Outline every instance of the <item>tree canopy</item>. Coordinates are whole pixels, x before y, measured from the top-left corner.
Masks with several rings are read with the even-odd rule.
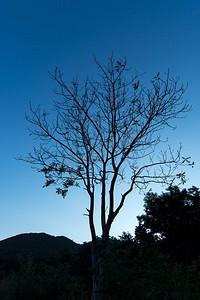
[[[158,196],[156,193],[148,192],[144,200],[145,214],[138,216],[139,226],[135,229],[136,236],[136,240],[141,243],[158,243],[165,251],[177,260],[189,260],[196,259],[200,253],[200,243],[199,239],[200,231],[200,193],[199,189],[193,186],[192,188],[182,190],[175,186],[170,186],[166,192]]]

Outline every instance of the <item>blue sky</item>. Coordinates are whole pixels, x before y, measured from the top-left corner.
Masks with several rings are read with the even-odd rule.
[[[170,1],[147,0],[135,1],[131,0],[71,1],[63,0],[9,1],[0,3],[0,98],[1,108],[0,112],[1,158],[0,228],[0,239],[24,232],[44,232],[54,235],[64,235],[79,243],[90,239],[87,216],[83,216],[88,203],[87,195],[81,190],[73,189],[64,200],[55,194],[54,189],[42,189],[44,181],[42,175],[31,169],[30,165],[15,160],[14,157],[24,155],[31,151],[34,143],[29,135],[24,115],[29,109],[30,100],[34,105],[40,104],[44,107],[51,108],[55,96],[53,92],[54,84],[49,76],[48,71],[53,72],[56,65],[63,70],[67,81],[77,74],[82,81],[87,75],[95,75],[95,67],[92,60],[94,53],[100,61],[105,62],[113,50],[117,58],[126,56],[131,67],[136,69],[141,73],[146,72],[148,77],[154,76],[158,71],[165,72],[169,68],[174,76],[179,75],[184,83],[188,83],[188,87],[185,97],[193,107],[187,118],[179,120],[177,130],[169,133],[169,140],[175,148],[181,142],[183,146],[183,154],[191,156],[195,163],[195,168],[186,170],[189,180],[186,187],[194,185],[199,186],[200,170],[200,160],[199,156],[200,142],[199,138],[200,120],[200,19],[200,6],[199,1]],[[111,234],[117,236],[124,231],[130,231],[133,235],[137,215],[142,213],[143,205],[143,196],[135,192],[128,199],[126,205],[113,226]],[[161,191],[161,187],[154,187],[154,191]]]

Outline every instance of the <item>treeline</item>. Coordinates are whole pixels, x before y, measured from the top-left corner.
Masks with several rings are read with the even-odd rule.
[[[169,187],[167,192],[158,195],[151,192],[147,193],[144,202],[145,207],[144,214],[138,217],[139,224],[135,230],[135,238],[129,233],[124,233],[118,239],[110,237],[108,249],[104,256],[105,285],[104,300],[142,300],[146,299],[155,300],[167,299],[172,300],[189,299],[200,300],[200,193],[197,187],[181,190],[177,187]],[[19,256],[0,260],[0,299],[5,300],[52,300],[60,299],[83,300],[90,299],[92,284],[92,277],[90,247],[90,243],[83,243],[75,253],[64,250],[49,258],[31,257],[25,259]]]

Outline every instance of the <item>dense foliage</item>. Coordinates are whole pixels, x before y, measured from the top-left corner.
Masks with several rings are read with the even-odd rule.
[[[138,217],[139,225],[136,229],[135,233],[136,239],[140,244],[158,245],[176,261],[186,262],[190,262],[195,259],[197,259],[200,253],[200,194],[199,189],[193,186],[193,187],[187,190],[185,189],[181,190],[176,186],[170,186],[167,192],[160,195],[150,192],[146,196],[144,200],[145,204],[145,214]]]
[[[200,194],[198,189],[194,187],[182,190],[176,187],[169,187],[168,191],[160,195],[153,193],[148,193],[145,198],[145,213],[138,217],[139,222],[134,239],[130,233],[124,233],[118,239],[110,238],[106,255],[103,262],[106,282],[103,294],[104,300],[141,300],[145,299],[154,300],[166,299],[173,300],[200,300],[200,250],[198,238],[200,233],[200,221],[199,217],[200,207]],[[91,243],[84,243],[74,252],[62,249],[47,258],[33,256],[25,257],[16,255],[3,260],[0,257],[0,299],[5,300],[75,300],[90,300],[92,285]]]

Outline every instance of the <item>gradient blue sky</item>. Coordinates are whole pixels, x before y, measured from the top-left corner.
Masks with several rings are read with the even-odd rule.
[[[195,168],[186,170],[189,180],[186,187],[194,185],[199,186],[200,170],[200,160],[199,156],[200,142],[199,138],[200,120],[200,6],[199,1],[187,0],[176,1],[144,0],[139,1],[127,0],[76,1],[58,0],[13,1],[9,0],[0,2],[0,120],[1,150],[0,163],[1,168],[0,215],[0,239],[24,232],[44,232],[54,235],[64,235],[79,243],[90,239],[87,217],[83,216],[88,203],[86,194],[81,190],[75,189],[70,191],[65,200],[55,194],[54,189],[43,189],[43,176],[35,171],[27,164],[15,160],[14,156],[25,155],[32,150],[33,144],[27,130],[24,115],[29,109],[30,100],[35,105],[40,104],[45,107],[50,108],[55,97],[52,90],[55,86],[49,77],[48,70],[52,72],[57,64],[64,72],[66,80],[70,79],[77,74],[83,80],[86,75],[95,75],[95,67],[92,61],[93,53],[102,62],[106,61],[112,50],[117,58],[126,56],[131,67],[136,69],[140,72],[147,72],[147,76],[152,76],[159,71],[164,72],[169,68],[174,75],[179,75],[184,83],[188,83],[186,98],[193,108],[186,119],[179,120],[177,130],[169,134],[170,141],[175,148],[181,141],[183,145],[183,154],[191,156],[195,163]],[[143,197],[135,192],[128,200],[123,210],[113,226],[111,234],[117,236],[124,231],[130,231],[133,235],[137,215],[142,213],[143,207]],[[160,191],[161,187],[154,187],[154,191]]]

